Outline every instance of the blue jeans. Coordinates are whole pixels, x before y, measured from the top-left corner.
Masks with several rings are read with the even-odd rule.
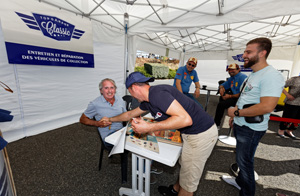
[[[255,188],[254,165],[254,156],[259,142],[263,136],[266,132],[267,131],[255,131],[246,126],[239,126],[235,124],[233,126],[234,134],[236,138],[237,143],[236,148],[236,161],[240,170],[236,179],[237,184],[241,187],[241,189],[239,195],[242,196],[254,196],[255,194]]]

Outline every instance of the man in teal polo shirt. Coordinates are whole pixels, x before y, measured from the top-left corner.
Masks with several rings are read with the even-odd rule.
[[[197,59],[194,57],[190,57],[184,67],[180,67],[177,71],[174,79],[174,83],[173,86],[175,87],[181,92],[195,101],[200,105],[201,105],[194,97],[198,98],[200,94],[200,85],[197,73],[194,69],[196,68],[197,64]],[[194,93],[195,97],[193,95],[189,94],[189,92],[190,86],[193,81],[195,84],[195,91]]]

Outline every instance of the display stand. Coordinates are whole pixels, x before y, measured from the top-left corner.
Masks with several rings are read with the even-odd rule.
[[[150,168],[151,160],[148,159],[137,155],[133,153],[132,156],[132,188],[125,188],[121,187],[119,190],[119,194],[120,196],[124,194],[127,195],[140,196],[144,195],[146,196],[150,196]],[[143,185],[145,185],[145,192],[142,190],[144,189]],[[137,161],[138,161],[138,165],[137,166]],[[145,174],[144,171],[144,167],[145,169]],[[138,167],[139,164],[140,167]],[[144,180],[145,177],[145,182]]]
[[[165,143],[158,142],[159,148],[159,153],[153,152],[138,146],[129,142],[125,142],[125,149],[132,152],[132,188],[125,188],[121,187],[119,190],[119,195],[124,195],[122,194],[133,196],[150,196],[150,165],[152,160],[156,161],[169,166],[173,167],[176,163],[181,153],[182,147]],[[117,132],[105,138],[105,141],[111,144],[115,145],[119,135],[121,135]],[[145,178],[145,183],[143,182]],[[138,166],[137,164],[138,161]],[[145,173],[144,171],[145,168]]]

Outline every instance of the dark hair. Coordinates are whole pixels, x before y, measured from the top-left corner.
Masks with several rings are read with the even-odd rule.
[[[263,37],[259,38],[257,38],[250,41],[245,45],[254,44],[258,44],[258,50],[261,51],[266,50],[266,60],[268,56],[271,51],[272,47],[272,43],[270,39]]]
[[[136,82],[138,83],[133,83],[134,85],[141,86],[149,85],[149,83],[147,82],[142,83],[140,82]],[[131,86],[132,86],[132,85],[131,84]]]

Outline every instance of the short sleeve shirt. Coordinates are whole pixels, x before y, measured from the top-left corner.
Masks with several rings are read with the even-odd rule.
[[[190,126],[179,129],[180,133],[191,134],[197,134],[205,131],[211,127],[214,123],[214,121],[196,102],[180,92],[174,87],[169,85],[158,85],[156,86],[151,86],[149,90],[149,102],[142,102],[140,106],[139,105],[140,109],[146,111],[150,111],[152,116],[154,117],[156,121],[162,121],[168,119],[170,116],[166,113],[168,109],[172,102],[176,99],[182,106],[192,118],[193,124]]]
[[[228,90],[226,89],[231,89],[231,90],[233,94],[237,94],[241,92],[240,91],[241,86],[246,78],[247,78],[247,75],[244,74],[240,72],[239,73],[232,77],[230,77],[227,81],[220,85],[220,86],[224,86],[225,89]]]
[[[197,74],[197,73],[194,69],[190,74],[186,67],[187,66],[183,66],[178,69],[175,76],[173,86],[176,87],[176,79],[182,80],[181,81],[181,85],[183,93],[189,93],[190,86],[193,81],[194,83],[199,81]]]
[[[125,102],[120,97],[116,96],[115,97],[115,101],[113,105],[110,104],[101,94],[101,96],[97,98],[89,103],[87,108],[84,112],[84,113],[87,117],[91,119],[94,118],[98,121],[102,119],[104,117],[112,117],[120,114],[124,112],[126,112]],[[109,127],[102,127],[104,128],[98,127],[98,129],[102,138],[103,139],[117,130],[121,129],[124,125],[120,122],[115,122]]]
[[[246,84],[237,102],[238,109],[242,109],[245,104],[256,104],[260,103],[260,97],[280,97],[284,86],[284,79],[281,73],[270,65],[256,72],[252,72],[247,79]],[[254,130],[259,131],[263,131],[267,130],[270,113],[266,113],[268,114],[264,114],[264,118],[263,122],[259,123],[247,123],[244,117],[234,117],[234,123],[240,126],[245,125]]]

